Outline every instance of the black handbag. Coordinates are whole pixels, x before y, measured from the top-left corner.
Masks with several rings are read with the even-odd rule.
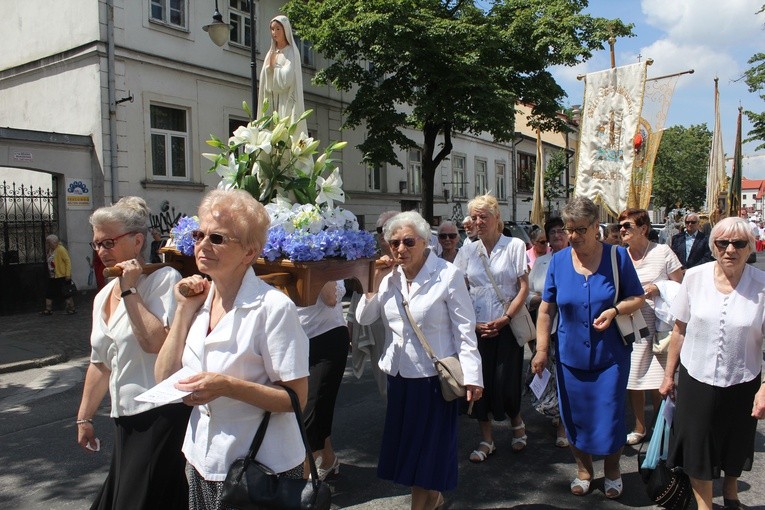
[[[69,280],[64,282],[61,288],[61,294],[63,298],[67,298],[71,297],[75,295],[77,291],[76,285],[73,280],[69,279]]]
[[[670,469],[666,464],[669,440],[669,427],[663,419],[664,401],[656,415],[654,434],[645,453],[642,444],[637,456],[639,472],[646,486],[646,492],[649,498],[657,505],[669,510],[686,510],[690,505],[693,495],[689,476],[681,468],[677,467]],[[655,461],[655,467],[644,467],[648,465],[652,465]],[[645,462],[647,456],[651,461]]]
[[[311,480],[291,479],[277,476],[270,468],[254,460],[264,438],[271,413],[266,412],[253,440],[247,456],[234,461],[228,472],[223,486],[222,501],[226,506],[242,510],[329,510],[331,506],[331,491],[328,485],[319,479],[315,462],[308,443],[298,399],[294,391],[285,387],[290,397],[293,409],[301,431],[302,438],[310,464]]]

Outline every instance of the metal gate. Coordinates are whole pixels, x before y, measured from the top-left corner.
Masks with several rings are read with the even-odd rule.
[[[3,181],[0,188],[0,314],[23,310],[33,305],[40,306],[44,297],[44,290],[47,276],[45,239],[47,235],[59,233],[59,211],[57,178],[53,175],[50,189]]]

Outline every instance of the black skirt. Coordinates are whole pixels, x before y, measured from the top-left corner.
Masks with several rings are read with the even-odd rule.
[[[186,460],[181,450],[188,421],[192,408],[183,404],[169,404],[135,415],[116,418],[114,444],[110,470],[98,496],[90,510],[155,509],[188,509],[188,485],[185,472]]]
[[[702,480],[712,480],[721,476],[721,470],[726,476],[739,477],[743,470],[750,471],[752,466],[757,420],[751,416],[753,399],[761,384],[759,375],[751,381],[727,387],[717,387],[698,381],[688,374],[687,369],[681,364],[677,389],[676,407],[672,425],[667,463],[669,467],[680,466],[690,477]]]
[[[491,420],[500,421],[517,416],[520,412],[522,391],[523,347],[519,346],[508,325],[502,328],[496,337],[488,338],[478,337],[478,349],[481,356],[483,380],[485,386],[482,398],[474,403],[472,417],[482,421],[487,421]]]

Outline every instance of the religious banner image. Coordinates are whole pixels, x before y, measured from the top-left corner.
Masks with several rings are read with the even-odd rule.
[[[583,195],[602,205],[612,214],[616,215],[626,208],[635,154],[634,143],[641,115],[647,64],[643,62],[586,75],[576,177],[575,196]]]

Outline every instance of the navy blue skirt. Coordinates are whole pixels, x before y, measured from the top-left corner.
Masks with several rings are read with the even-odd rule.
[[[429,490],[446,491],[456,488],[458,471],[457,450],[457,436],[459,399],[448,403],[443,399],[437,377],[411,379],[388,375],[387,380],[388,402],[378,466],[378,477],[411,487],[416,486]]]
[[[630,368],[629,357],[627,362],[621,365],[615,364],[600,370],[589,371],[576,369],[558,362],[556,375],[558,383],[560,415],[572,445],[583,452],[595,455],[609,455],[617,452],[624,446],[626,438],[626,391]]]

